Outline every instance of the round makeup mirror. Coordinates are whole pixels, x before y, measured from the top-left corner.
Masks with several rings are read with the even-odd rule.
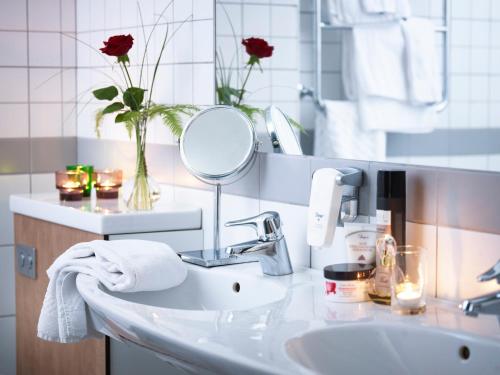
[[[272,105],[265,109],[265,117],[267,130],[271,139],[272,146],[275,153],[282,153],[290,155],[303,155],[303,151],[297,138],[291,123],[288,118],[278,107]]]
[[[231,183],[242,177],[249,168],[254,160],[257,147],[257,139],[254,127],[250,119],[243,113],[234,107],[226,106],[216,106],[201,111],[190,120],[183,132],[180,139],[180,151],[182,160],[187,169],[195,176],[206,183],[217,185]]]
[[[220,250],[220,205],[221,185],[231,183],[244,176],[250,169],[255,159],[258,143],[254,126],[250,119],[242,112],[232,106],[215,106],[201,111],[192,118],[184,129],[180,139],[180,153],[183,163],[190,173],[204,182],[215,185],[214,220],[215,225],[214,232],[214,250]]]

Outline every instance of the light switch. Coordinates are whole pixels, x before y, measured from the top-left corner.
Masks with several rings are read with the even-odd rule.
[[[17,258],[16,265],[17,271],[21,274],[29,278],[36,279],[36,253],[35,248],[26,245],[20,244],[15,244],[16,254],[16,260]]]

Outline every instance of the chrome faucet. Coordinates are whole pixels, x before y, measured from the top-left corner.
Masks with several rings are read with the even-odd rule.
[[[498,315],[500,323],[500,289],[498,291],[474,298],[463,301],[461,307],[467,316],[476,316],[480,313],[487,314],[493,314]],[[500,284],[500,258],[493,267],[484,273],[478,276],[478,281],[482,282],[496,279],[498,284]]]
[[[243,225],[252,227],[256,230],[258,238],[255,240],[229,246],[225,249],[229,255],[240,257],[251,257],[259,260],[264,274],[274,276],[279,276],[293,273],[285,238],[281,230],[281,222],[279,214],[273,211],[268,211],[256,216],[240,220],[230,221],[225,224],[226,227],[239,226]]]

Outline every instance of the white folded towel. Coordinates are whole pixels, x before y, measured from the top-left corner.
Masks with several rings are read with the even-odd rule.
[[[411,10],[408,0],[373,0],[369,1],[361,0],[325,0],[323,3],[323,9],[322,18],[324,22],[338,26],[348,26],[377,23],[399,20],[411,16]]]
[[[441,100],[442,90],[438,70],[438,61],[435,43],[435,26],[431,20],[423,18],[411,18],[401,22],[402,29],[404,38],[406,62],[406,71],[408,83],[409,97],[410,101],[415,104],[424,104],[435,103]]]
[[[340,158],[364,160],[384,160],[386,153],[386,137],[384,132],[366,130],[360,127],[357,107],[357,103],[348,101],[334,101],[324,100],[325,110],[317,113],[315,131],[314,154],[318,156],[333,158]]]
[[[187,268],[177,255],[168,245],[158,242],[139,240],[125,240],[109,241],[98,240],[74,245],[57,258],[47,271],[49,282],[38,323],[38,337],[46,340],[64,343],[77,342],[85,338],[99,336],[88,326],[86,316],[85,303],[76,287],[76,277],[78,273],[82,273],[93,276],[109,290],[116,292],[132,292],[161,290],[176,286],[183,282],[187,274]]]
[[[408,100],[404,56],[404,41],[399,21],[382,24],[357,26],[343,32],[342,55],[342,77],[346,95],[348,99],[355,100],[363,96],[376,96],[390,98],[404,101]]]
[[[410,5],[408,0],[361,0],[363,9],[367,13],[388,13],[397,15],[400,18],[406,18],[410,16],[411,12]]]

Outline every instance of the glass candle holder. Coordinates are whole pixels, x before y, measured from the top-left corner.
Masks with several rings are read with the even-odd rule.
[[[391,304],[393,311],[405,314],[416,314],[424,312],[426,304],[425,297],[426,272],[425,265],[426,250],[422,247],[416,246],[398,246],[394,258],[394,262],[391,279]]]
[[[88,174],[82,170],[72,170],[68,171],[55,171],[56,183],[56,187],[59,191],[60,200],[65,201],[77,201],[83,198],[84,187],[88,184]]]
[[[114,170],[107,169],[103,170],[99,170],[94,173],[94,185],[96,189],[96,194],[97,198],[102,199],[114,199],[118,198],[119,189],[122,185],[122,170]]]
[[[66,170],[71,171],[84,171],[90,177],[94,176],[93,175],[93,166],[91,165],[78,164],[74,165],[68,165],[66,166]],[[83,194],[84,197],[90,197],[92,188],[93,182],[92,178],[88,178],[88,180],[84,187]]]

